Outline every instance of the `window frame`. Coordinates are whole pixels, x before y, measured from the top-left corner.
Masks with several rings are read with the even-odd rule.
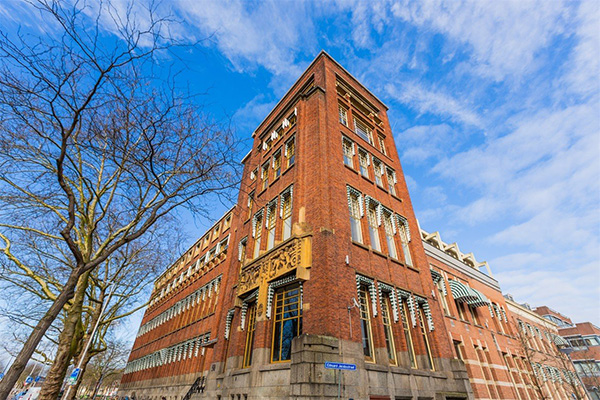
[[[282,158],[281,160],[282,152],[280,147],[279,149],[274,152],[272,159],[273,176],[274,176],[273,180],[274,180],[278,179],[281,175],[282,169]]]
[[[274,309],[273,316],[271,350],[270,362],[273,363],[291,362],[291,347],[293,338],[302,335],[302,291],[300,283],[296,282],[276,289],[273,298],[273,305]],[[289,350],[289,359],[281,359],[283,350],[283,334],[284,322],[297,320],[297,333],[290,339]],[[274,356],[276,349],[276,335],[278,324],[281,326],[278,353],[279,355],[277,360]],[[296,304],[297,315],[285,318],[285,314],[290,312],[289,309],[286,313],[285,309]],[[284,295],[293,291],[296,290],[297,294],[288,297]],[[287,302],[288,299],[297,296],[297,302]],[[279,304],[280,296],[284,296]],[[277,306],[281,303],[281,307]]]
[[[245,324],[246,326],[246,334],[245,341],[244,352],[242,360],[242,368],[249,368],[252,364],[252,357],[254,348],[254,344],[256,325],[257,303],[255,301],[247,306],[246,316],[247,320]]]
[[[364,140],[371,145],[373,145],[373,128],[366,122],[360,118],[354,115],[354,132],[360,137]]]
[[[371,320],[371,312],[370,308],[373,300],[370,297],[369,288],[364,284],[359,285],[359,316],[361,327],[361,331],[363,354],[365,358],[365,362],[375,363],[375,358]]]

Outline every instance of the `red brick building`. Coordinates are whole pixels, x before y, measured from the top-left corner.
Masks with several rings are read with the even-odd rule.
[[[576,371],[587,390],[588,394],[592,400],[600,400],[600,328],[590,322],[578,323],[573,323],[571,319],[546,306],[536,307],[534,311],[545,318],[553,321],[560,320],[558,332],[568,343],[568,349],[566,349],[574,365]]]
[[[567,359],[558,352],[556,344],[562,340],[558,335],[557,326],[504,296],[487,263],[477,261],[472,253],[463,254],[456,243],[445,243],[438,232],[430,233],[421,231],[425,251],[430,265],[432,278],[436,286],[435,301],[444,315],[445,325],[452,341],[455,357],[465,362],[475,399],[567,399],[574,390],[580,397],[584,394],[577,385],[573,369]]]
[[[158,279],[122,381],[121,394],[142,399],[210,398],[215,399],[343,398],[364,399],[460,399],[473,398],[463,362],[456,360],[440,308],[431,306],[435,290],[387,116],[387,107],[323,51],[253,133],[253,148],[243,160],[244,170],[237,205]],[[339,370],[327,362],[357,365],[357,370]]]
[[[323,51],[253,133],[253,147],[242,161],[244,168],[237,204],[157,279],[122,381],[120,394],[142,400],[218,399],[222,400],[343,398],[350,399],[567,399],[576,388],[573,370],[556,351],[557,325],[504,297],[487,264],[441,240],[439,233],[427,234],[418,227],[388,120],[387,107]]]

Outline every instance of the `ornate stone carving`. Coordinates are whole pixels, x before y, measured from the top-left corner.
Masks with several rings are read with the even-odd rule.
[[[311,257],[311,238],[308,236],[294,238],[279,245],[250,263],[243,268],[240,274],[238,288],[238,295],[243,294],[259,286],[264,281],[270,281],[288,273],[289,272],[300,267],[305,269],[310,267]]]

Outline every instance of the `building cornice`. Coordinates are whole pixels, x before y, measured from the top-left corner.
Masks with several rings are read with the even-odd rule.
[[[422,240],[426,255],[427,255],[449,266],[473,279],[490,287],[498,291],[502,291],[498,283],[495,279],[472,267],[467,265],[432,245],[426,241]]]

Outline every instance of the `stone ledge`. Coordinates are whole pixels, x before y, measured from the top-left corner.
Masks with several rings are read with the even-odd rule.
[[[259,371],[262,372],[273,371],[290,369],[291,367],[291,362],[284,362],[282,363],[278,363],[270,364],[262,366],[259,367]]]

